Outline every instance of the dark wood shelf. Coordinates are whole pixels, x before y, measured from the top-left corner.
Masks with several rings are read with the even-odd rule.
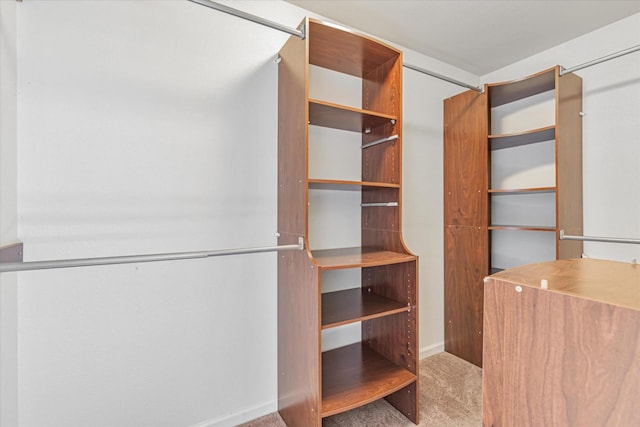
[[[332,103],[313,99],[309,99],[309,116],[310,124],[313,125],[362,133],[369,129],[371,130],[397,120],[396,116],[376,112]]]
[[[415,261],[417,257],[409,254],[378,250],[369,248],[354,247],[350,248],[329,249],[312,251],[312,255],[319,268],[326,270],[369,267]]]
[[[524,231],[532,231],[553,232],[557,231],[555,227],[545,226],[536,226],[514,225],[491,225],[487,228],[490,230],[501,230]]]
[[[556,187],[534,187],[530,188],[508,189],[489,189],[488,192],[492,195],[505,195],[528,194],[551,193],[556,192]]]
[[[400,51],[390,46],[366,36],[347,29],[342,29],[335,25],[310,19],[307,37],[309,41],[309,63],[317,66],[360,77],[365,76],[378,69],[392,59],[400,57]]]
[[[510,148],[537,143],[556,139],[555,138],[555,125],[515,133],[503,134],[494,134],[488,135],[490,142],[490,150],[496,150]]]
[[[336,190],[357,191],[366,188],[372,189],[375,188],[394,188],[396,189],[400,188],[400,184],[396,184],[377,182],[351,181],[340,180],[318,179],[309,179],[309,189],[322,190]]]
[[[322,418],[333,415],[367,404],[401,389],[417,381],[416,375],[392,363],[374,351],[359,343],[322,353]]]
[[[358,288],[326,293],[322,294],[322,329],[326,329],[352,323],[390,315],[408,311],[409,307],[405,304],[376,294],[366,289]]]
[[[489,99],[490,108],[495,107],[519,100],[542,93],[555,89],[556,67],[554,67],[521,79],[488,85]]]

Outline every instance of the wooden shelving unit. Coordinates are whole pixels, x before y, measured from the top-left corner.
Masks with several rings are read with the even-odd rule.
[[[280,253],[278,257],[279,345],[278,357],[279,377],[279,412],[287,424],[293,426],[321,426],[324,418],[385,398],[414,423],[418,423],[418,364],[417,259],[404,245],[401,233],[402,52],[368,37],[311,19],[304,19],[305,40],[292,36],[280,51],[279,76],[279,245],[304,237],[307,251]],[[310,232],[310,194],[328,192],[360,194],[360,246],[354,247],[316,248]],[[310,177],[309,164],[315,161],[309,150],[309,126],[318,126],[361,135],[360,180]],[[309,69],[311,65],[358,78],[362,85],[362,106],[354,107],[309,97]],[[323,332],[360,323],[361,340],[323,352]],[[361,282],[359,287],[323,292],[323,279],[339,270],[358,271]]]
[[[445,100],[444,105],[445,129],[444,138],[445,296],[445,350],[477,365],[482,366],[483,312],[482,280],[485,276],[517,265],[547,260],[581,257],[582,242],[559,241],[560,229],[582,235],[582,126],[580,113],[582,109],[582,86],[580,77],[572,74],[560,75],[557,66],[518,80],[487,85],[483,94],[469,91]],[[547,115],[544,102],[548,99],[551,111]],[[542,110],[541,118],[533,117]],[[536,103],[543,105],[536,110]]]

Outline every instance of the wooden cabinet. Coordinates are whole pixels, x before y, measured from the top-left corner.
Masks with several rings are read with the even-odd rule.
[[[445,100],[444,106],[445,332],[445,350],[477,365],[482,366],[482,278],[494,272],[520,265],[557,259],[581,257],[582,242],[560,240],[560,229],[570,234],[582,235],[582,83],[578,76],[571,74],[560,76],[557,66],[520,80],[486,85],[484,94],[469,91]]]
[[[321,426],[323,418],[352,409],[384,397],[414,423],[418,423],[418,272],[417,257],[406,249],[401,234],[402,52],[365,36],[311,19],[304,19],[305,39],[291,37],[280,51],[279,74],[278,138],[279,142],[278,213],[279,245],[305,238],[306,251],[278,253],[278,382],[279,412],[289,426]],[[345,105],[310,94],[311,68],[358,79],[361,93],[358,105]],[[317,150],[316,144],[335,144],[331,137],[338,132],[357,137],[357,163],[349,176],[331,176],[334,170],[331,166],[319,173]],[[346,230],[355,223],[358,229],[356,244],[343,247],[340,238],[335,246],[329,241],[336,232],[331,223],[334,218],[348,219]],[[360,328],[358,341],[328,349],[324,334],[355,325]],[[341,272],[354,273],[359,282],[337,288],[327,287],[328,280]],[[318,138],[318,129],[330,129],[331,135],[325,140]],[[319,203],[327,192],[332,203]],[[336,151],[351,149],[337,144]],[[342,163],[343,158],[338,154],[333,157]],[[345,205],[354,200],[356,207]]]
[[[640,426],[640,413],[636,407],[640,397],[640,269],[637,265],[593,259],[571,259],[531,264],[503,271],[486,278],[484,308],[483,426],[557,426]],[[540,286],[544,279],[547,283],[547,290]]]

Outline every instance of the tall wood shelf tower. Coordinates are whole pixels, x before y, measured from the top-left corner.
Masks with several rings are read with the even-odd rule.
[[[278,375],[279,412],[289,426],[321,426],[323,418],[355,408],[384,397],[414,423],[418,422],[418,367],[417,258],[406,249],[401,235],[402,53],[396,49],[365,36],[311,19],[304,19],[305,38],[291,37],[280,51],[278,124],[279,142],[278,214],[279,244],[295,243],[303,236],[307,245],[305,250],[278,253]],[[360,192],[361,243],[359,247],[316,249],[309,235],[310,193],[315,191]],[[311,177],[309,165],[315,161],[309,154],[309,126],[318,126],[361,135],[361,180],[347,180]],[[309,98],[309,65],[356,77],[362,81],[362,106],[357,108]],[[322,352],[322,331],[355,323],[361,323],[361,341]],[[357,269],[361,278],[360,287],[331,292],[322,292],[323,277],[328,271]]]
[[[581,258],[582,242],[560,240],[560,230],[573,234],[582,235],[582,79],[573,73],[560,76],[560,67],[556,66],[519,80],[486,85],[484,93],[468,91],[444,100],[444,261],[445,297],[445,350],[482,367],[483,331],[483,277],[501,270],[525,264],[568,258]]]

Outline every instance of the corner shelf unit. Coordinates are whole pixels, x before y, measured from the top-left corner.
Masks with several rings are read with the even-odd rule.
[[[582,251],[582,242],[560,240],[560,229],[582,235],[582,81],[574,74],[559,75],[560,67],[556,66],[519,80],[487,85],[482,95],[469,91],[444,100],[444,145],[445,293],[445,350],[477,365],[482,366],[482,318],[483,306],[482,281],[485,276],[504,269],[530,263],[565,258],[580,258]]]
[[[278,138],[279,142],[278,217],[279,242],[296,241],[303,236],[307,245],[305,251],[278,253],[278,378],[279,412],[287,424],[293,426],[321,426],[323,419],[361,406],[384,397],[411,421],[418,424],[418,365],[417,258],[404,245],[401,233],[402,53],[396,49],[363,35],[312,19],[305,19],[301,24],[305,29],[306,39],[290,37],[280,52],[279,75]],[[356,247],[317,247],[310,229],[311,193],[318,190],[359,196],[360,245]],[[310,153],[310,125],[361,135],[359,163],[356,167],[361,179],[335,179],[331,176],[319,178],[311,175],[309,165],[317,160]],[[356,107],[309,97],[310,65],[357,78],[361,83],[361,105]],[[323,332],[360,324],[360,341],[323,351]],[[355,271],[360,278],[360,286],[323,292],[323,282],[334,271]],[[340,215],[346,206],[331,206]]]

